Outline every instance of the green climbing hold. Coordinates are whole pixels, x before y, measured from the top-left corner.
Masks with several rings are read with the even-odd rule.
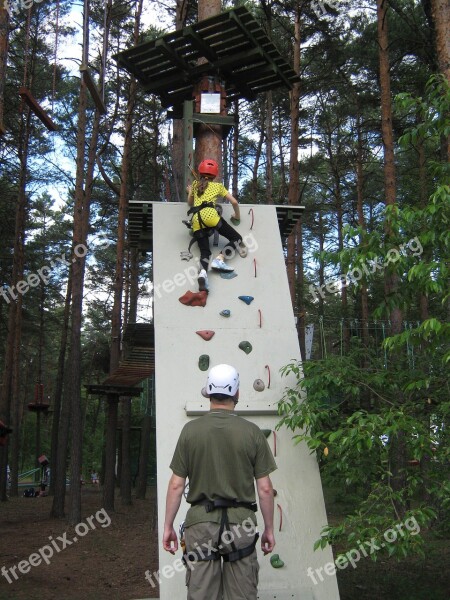
[[[268,438],[272,432],[272,430],[270,429],[261,429],[262,433],[264,434],[266,438]]]
[[[279,568],[283,567],[285,563],[281,560],[278,554],[274,554],[270,559],[270,562],[273,568]]]
[[[239,348],[245,352],[247,354],[249,354],[252,350],[252,346],[250,342],[246,341],[241,341],[243,342],[239,343]]]
[[[242,295],[244,296],[238,296],[239,300],[240,299],[248,305],[254,300],[254,297],[246,295]]]
[[[208,355],[201,355],[199,358],[199,364],[198,362],[199,368],[200,370],[204,371],[208,370],[210,360]]]

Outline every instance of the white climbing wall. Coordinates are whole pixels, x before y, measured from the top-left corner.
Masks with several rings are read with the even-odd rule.
[[[188,290],[197,291],[196,275],[197,245],[193,246],[194,259],[189,262],[180,261],[180,251],[186,250],[190,239],[188,231],[181,221],[186,218],[187,205],[179,203],[153,203],[154,304],[158,494],[160,600],[181,600],[185,598],[184,573],[179,561],[181,551],[174,557],[161,549],[167,485],[171,473],[169,466],[178,436],[184,424],[209,410],[209,401],[201,396],[201,390],[206,382],[206,373],[199,369],[199,355],[210,355],[210,365],[229,363],[240,371],[241,385],[238,412],[264,429],[273,430],[268,439],[279,468],[272,475],[273,484],[278,493],[275,499],[275,519],[276,551],[286,565],[276,570],[270,564],[270,555],[265,558],[259,550],[260,574],[259,599],[339,600],[336,578],[332,567],[333,557],[330,549],[313,551],[313,546],[327,522],[317,461],[304,444],[294,446],[291,433],[285,429],[273,432],[280,418],[277,414],[277,403],[286,387],[295,381],[280,376],[280,368],[300,356],[275,206],[241,205],[241,223],[237,228],[248,244],[249,254],[244,260],[237,255],[229,261],[238,276],[232,279],[225,279],[215,272],[209,272],[210,290],[206,307],[184,306],[178,299]],[[196,330],[212,330],[216,333],[209,342],[196,335]],[[183,500],[176,522],[176,530],[186,514],[189,505]],[[259,377],[266,385],[264,392],[255,392],[253,383]],[[243,340],[251,343],[253,350],[249,355],[238,347]],[[237,298],[241,295],[254,296],[250,306]],[[228,221],[232,211],[230,205],[224,205],[224,216]],[[321,572],[314,574],[315,584],[307,574],[308,567]],[[232,311],[229,319],[219,315],[224,308]],[[220,248],[226,243],[221,237]],[[257,513],[261,526],[261,514]]]

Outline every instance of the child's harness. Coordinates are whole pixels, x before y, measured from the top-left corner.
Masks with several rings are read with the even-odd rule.
[[[220,218],[222,214],[222,206],[217,206],[212,202],[203,201],[199,206],[193,206],[188,210],[187,215],[192,217],[188,220],[181,221],[190,229],[192,229],[192,220],[197,213],[200,229],[195,232],[188,246],[188,250],[180,252],[181,260],[189,261],[193,256],[191,252],[192,245],[200,238],[214,235],[213,245],[218,247],[219,231],[221,225],[221,221],[214,227],[208,227],[203,221],[201,217],[201,211],[205,208],[215,208]]]

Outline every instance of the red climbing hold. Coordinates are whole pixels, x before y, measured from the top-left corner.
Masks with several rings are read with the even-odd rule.
[[[207,291],[195,292],[187,291],[184,295],[179,298],[179,301],[183,304],[191,306],[202,306],[202,307],[206,306],[207,296]]]
[[[214,336],[215,332],[211,330],[200,330],[195,332],[206,341],[208,341]]]

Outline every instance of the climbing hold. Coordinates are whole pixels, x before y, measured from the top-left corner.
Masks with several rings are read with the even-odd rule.
[[[208,355],[201,355],[199,358],[199,363],[198,363],[200,370],[204,371],[208,370],[210,360]]]
[[[237,277],[237,273],[233,272],[220,272],[220,277],[226,279],[232,279],[236,277]]]
[[[254,297],[246,295],[244,296],[239,296],[238,298],[240,299],[248,305],[254,300]]]
[[[249,354],[252,350],[252,346],[250,342],[247,341],[243,341],[239,343],[239,348],[245,352],[247,354]]]
[[[285,563],[281,560],[278,554],[274,554],[270,559],[271,566],[274,568],[279,568],[283,567]]]
[[[207,295],[208,295],[206,291],[197,292],[187,291],[184,295],[179,298],[180,302],[185,305],[196,306],[200,306],[204,307],[206,305]]]
[[[270,369],[269,365],[265,365],[265,367],[268,371],[268,384],[267,386],[269,390],[270,387],[271,377],[270,373]]]
[[[211,330],[200,330],[195,332],[206,341],[208,341],[214,336],[215,332]]]
[[[206,387],[203,387],[201,391],[202,396],[206,398],[209,398],[209,396],[207,392]]]
[[[225,309],[220,312],[220,316],[221,314],[222,316],[227,318],[231,316],[231,311],[227,309]]]
[[[263,429],[261,430],[262,432],[265,436],[267,438],[269,437],[272,431],[271,429]]]
[[[253,384],[253,388],[257,391],[260,392],[264,391],[265,387],[265,386],[264,382],[260,379],[256,379]]]

